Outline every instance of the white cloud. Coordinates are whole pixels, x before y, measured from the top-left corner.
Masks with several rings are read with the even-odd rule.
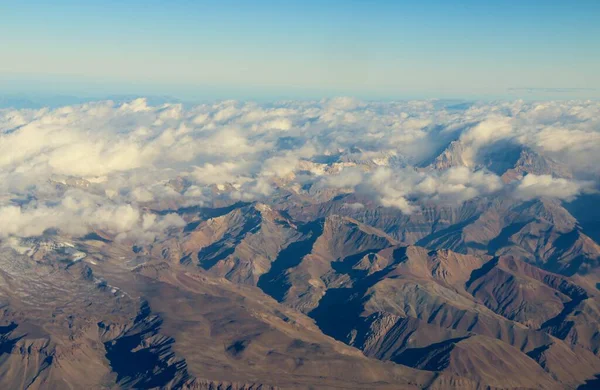
[[[508,137],[512,132],[512,126],[511,119],[507,117],[490,117],[477,124],[477,125],[469,129],[461,135],[460,139],[467,144],[480,146],[491,142],[497,140]]]
[[[172,226],[181,227],[185,225],[184,221],[179,216],[172,214],[161,217],[152,214],[144,213],[137,208],[129,204],[105,204],[99,205],[87,197],[80,197],[66,196],[61,203],[55,205],[41,204],[36,204],[23,207],[12,205],[0,207],[0,237],[6,237],[14,235],[24,237],[41,235],[48,229],[54,228],[71,235],[83,235],[92,230],[98,230],[118,236],[124,234],[134,238],[144,235],[153,237],[160,234],[167,228]]]
[[[343,169],[340,173],[336,175],[328,176],[325,181],[327,185],[338,188],[353,188],[357,186],[364,181],[364,177],[363,172],[357,169]]]
[[[361,203],[357,202],[353,202],[355,203],[344,203],[343,207],[346,208],[348,208],[355,211],[364,209],[365,207],[365,205]]]
[[[126,103],[99,102],[48,110],[0,110],[0,236],[39,234],[52,226],[73,234],[95,229],[102,229],[130,237],[150,237],[171,226],[182,224],[173,216],[154,217],[141,209],[139,204],[168,205],[212,204],[214,195],[223,200],[268,200],[281,185],[307,195],[303,188],[315,184],[316,196],[355,191],[371,196],[383,205],[411,213],[423,203],[434,202],[455,205],[466,200],[499,192],[504,185],[498,176],[482,170],[474,172],[475,164],[441,171],[426,171],[412,167],[437,155],[450,141],[458,139],[465,146],[465,157],[472,161],[484,146],[507,138],[555,159],[576,172],[572,181],[543,176],[528,175],[512,187],[515,198],[526,199],[542,196],[569,199],[591,189],[600,176],[600,102],[559,102],[527,103],[523,101],[475,104],[464,110],[446,110],[441,103],[433,101],[392,102],[361,102],[352,98],[338,98],[314,102],[286,102],[263,104],[227,101],[188,108],[178,104],[151,105],[143,98]],[[232,184],[215,193],[210,186]],[[170,181],[178,178],[189,182],[177,184]],[[84,181],[66,182],[71,176]]]
[[[555,198],[565,200],[571,200],[581,193],[593,190],[593,183],[589,182],[574,181],[561,178],[554,178],[550,175],[540,175],[528,174],[520,181],[514,191],[515,196],[522,199],[531,199],[541,197]]]
[[[361,105],[360,101],[352,97],[338,97],[327,100],[323,101],[323,105],[328,109],[335,110],[351,110],[355,109]]]
[[[500,190],[503,186],[501,179],[496,175],[483,172],[473,172],[465,167],[451,168],[445,171],[437,171],[419,172],[411,168],[393,169],[386,167],[380,167],[366,173],[355,169],[343,169],[339,174],[330,176],[326,180],[327,185],[339,188],[354,188],[361,193],[374,196],[383,206],[397,208],[407,214],[414,212],[419,206],[408,199],[418,198],[421,202],[430,201],[446,203],[455,205],[478,196],[492,193]]]
[[[213,184],[235,183],[242,182],[249,180],[247,176],[250,168],[249,164],[242,162],[228,162],[230,161],[216,164],[207,163],[199,167],[193,167],[192,176],[194,178],[196,183],[208,185]]]

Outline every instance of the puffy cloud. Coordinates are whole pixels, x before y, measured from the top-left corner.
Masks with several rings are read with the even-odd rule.
[[[478,151],[484,146],[499,140],[506,139],[512,135],[512,120],[507,117],[493,116],[482,121],[462,133],[459,139],[464,147],[462,158],[469,166],[474,166]]]
[[[154,200],[154,195],[147,189],[143,187],[137,187],[132,191],[132,195],[135,200],[139,202],[149,202],[153,200]]]
[[[213,116],[214,121],[218,122],[222,122],[226,121],[239,114],[239,112],[237,108],[232,104],[231,105],[227,105],[224,107],[218,110]]]
[[[571,200],[581,193],[593,190],[593,182],[587,182],[568,180],[561,178],[555,178],[550,175],[540,175],[528,174],[519,182],[514,191],[515,196],[522,199],[531,199],[541,197],[555,198],[565,200]]]
[[[355,109],[361,105],[360,101],[352,97],[336,97],[338,98],[333,98],[322,102],[324,106],[328,109],[333,110],[351,110]]]
[[[240,200],[268,200],[280,187],[317,198],[342,192],[355,191],[371,196],[383,205],[411,213],[423,203],[434,202],[455,205],[466,200],[499,192],[504,186],[500,178],[476,165],[477,153],[486,146],[506,139],[553,158],[576,173],[573,181],[529,174],[510,188],[517,199],[548,196],[566,200],[592,189],[600,173],[600,103],[588,101],[528,103],[523,101],[469,104],[458,110],[438,101],[362,102],[352,98],[338,98],[319,101],[283,102],[264,104],[230,101],[187,107],[177,104],[150,105],[144,98],[117,105],[111,101],[89,103],[50,110],[0,110],[0,236],[41,234],[45,229],[56,228],[72,234],[80,234],[91,229],[102,229],[118,235],[146,240],[183,223],[177,216],[159,216],[143,211],[140,204],[159,208],[164,204],[172,207]],[[431,161],[455,139],[462,144],[466,166],[437,171],[417,168],[423,161]]]
[[[445,171],[439,171],[419,172],[410,168],[394,170],[387,167],[380,167],[372,171],[364,173],[355,169],[346,169],[338,174],[327,178],[326,183],[331,186],[342,188],[354,187],[360,193],[374,196],[383,206],[398,208],[404,213],[409,214],[415,211],[420,206],[411,200],[417,198],[421,202],[438,202],[455,205],[478,196],[489,194],[500,190],[503,186],[501,179],[496,175],[480,171],[475,173],[465,167],[452,168]]]
[[[595,130],[591,129],[584,130],[580,129],[559,128],[552,126],[545,128],[530,136],[530,141],[523,137],[525,142],[529,141],[544,153],[548,154],[561,161],[567,162],[571,169],[580,173],[589,178],[600,174],[600,135],[599,126]]]
[[[600,143],[600,132],[576,130],[570,130],[562,128],[549,127],[542,130],[536,134],[535,140],[538,146],[544,150],[554,152],[562,151],[568,149],[575,151],[579,151],[598,148]]]
[[[68,195],[58,204],[31,204],[26,207],[11,205],[0,207],[0,238],[14,235],[26,237],[42,235],[47,229],[58,229],[64,233],[72,235],[83,235],[92,230],[100,230],[121,237],[139,238],[140,237],[153,238],[169,227],[181,227],[186,224],[179,216],[172,214],[161,217],[152,214],[144,213],[137,208],[129,204],[112,204],[108,203],[99,205],[87,197],[75,197]]]
[[[274,119],[263,123],[261,127],[266,130],[279,130],[286,131],[291,129],[293,124],[291,120],[286,118],[277,118],[279,119]]]
[[[258,199],[262,199],[271,195],[274,189],[272,183],[264,177],[262,177],[255,180],[245,183],[240,186],[233,192],[231,194],[232,199],[244,201],[253,201]]]
[[[484,120],[468,130],[461,135],[460,139],[467,144],[480,146],[494,141],[508,137],[512,132],[512,126],[511,119],[507,117],[492,117]]]
[[[357,169],[343,169],[339,174],[330,176],[325,181],[327,185],[338,188],[353,188],[357,186],[363,182],[364,178],[363,172]]]
[[[353,202],[355,203],[344,203],[343,207],[346,208],[348,208],[355,211],[361,210],[365,208],[364,204],[357,202]]]
[[[196,183],[208,185],[213,184],[236,183],[246,181],[248,180],[247,176],[249,168],[249,164],[242,162],[231,162],[227,161],[219,164],[215,164],[207,163],[199,167],[193,167],[192,175]]]

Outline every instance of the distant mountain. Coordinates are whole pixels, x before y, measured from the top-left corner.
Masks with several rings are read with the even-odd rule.
[[[571,178],[572,174],[566,166],[536,152],[525,146],[517,144],[512,141],[499,141],[483,147],[476,149],[460,140],[451,141],[446,148],[426,166],[431,169],[441,170],[461,166],[477,169],[486,169],[500,176],[506,181],[511,181],[530,173],[538,175],[550,175],[563,178]]]

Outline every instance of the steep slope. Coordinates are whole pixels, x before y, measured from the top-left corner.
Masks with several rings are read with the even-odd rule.
[[[451,339],[441,343],[431,345],[425,348],[408,349],[392,359],[399,363],[408,363],[425,370],[450,372],[459,376],[465,376],[471,378],[475,381],[499,388],[553,388],[558,387],[549,374],[532,359],[528,356],[519,352],[516,348],[495,339],[483,336],[471,336],[457,339]]]
[[[530,173],[538,175],[550,175],[563,178],[571,178],[572,174],[567,166],[537,152],[528,147],[509,140],[501,140],[484,146],[480,148],[475,148],[461,140],[456,140],[449,143],[447,147],[426,167],[430,169],[442,170],[454,167],[468,167],[476,169],[486,169],[502,177],[505,182],[510,182]]]
[[[260,276],[268,271],[282,249],[304,237],[292,221],[263,204],[237,206],[225,214],[199,221],[187,228],[182,242],[175,238],[154,245],[154,253],[170,254],[162,258],[168,258],[173,261],[180,261],[187,264],[197,264],[214,275],[224,277],[235,282],[256,285]]]
[[[585,299],[587,293],[571,281],[510,258],[487,260],[473,256],[461,255],[448,251],[431,251],[417,247],[383,249],[376,255],[388,259],[384,268],[357,281],[353,285],[329,290],[310,314],[325,333],[361,349],[368,355],[432,370],[446,370],[453,373],[464,371],[466,376],[479,383],[501,383],[503,375],[521,381],[516,386],[531,387],[526,377],[517,375],[517,367],[537,364],[535,371],[546,371],[543,377],[549,387],[555,380],[568,387],[575,387],[594,375],[600,367],[600,361],[589,348],[562,342],[539,328],[558,317],[575,300]],[[504,361],[506,372],[490,370],[494,361]],[[576,365],[555,364],[562,359],[576,361]],[[475,335],[479,337],[468,342],[463,349],[455,347]],[[464,368],[478,359],[482,361],[480,367]]]
[[[474,165],[473,157],[471,149],[458,140],[450,142],[450,144],[434,160],[428,167],[428,168],[440,170],[447,169],[452,167],[465,166],[469,167]]]
[[[310,319],[288,308],[279,305],[255,288],[244,288],[177,264],[152,260],[131,270],[119,258],[129,250],[126,246],[95,242],[90,244],[76,243],[77,247],[88,254],[88,262],[61,262],[48,258],[39,262],[8,249],[1,251],[0,299],[2,303],[2,324],[0,328],[0,385],[5,388],[59,389],[72,388],[178,388],[201,389],[228,387],[233,389],[270,388],[423,388],[435,378],[430,373],[366,358],[361,353],[322,334]],[[461,381],[449,375],[439,380],[449,383]]]
[[[358,195],[346,195],[327,202],[277,211],[261,205],[243,205],[213,218],[203,220],[187,231],[186,245],[198,253],[199,265],[210,273],[240,283],[253,285],[293,309],[310,314],[324,333],[362,350],[368,356],[432,370],[435,364],[420,365],[408,357],[420,350],[435,361],[455,362],[439,368],[452,376],[462,371],[470,385],[498,385],[504,376],[515,377],[515,386],[530,387],[531,383],[514,371],[516,367],[535,364],[535,371],[545,372],[542,386],[576,387],[600,371],[600,362],[596,356],[600,340],[597,304],[593,293],[597,245],[579,231],[577,222],[558,202],[544,199],[523,202],[504,198],[476,199],[457,208],[431,207],[413,215],[399,217],[395,211],[377,207],[354,208],[345,206],[362,200]],[[395,233],[396,237],[422,237],[418,242],[430,248],[398,246],[399,242],[393,235],[358,221],[371,221]],[[489,372],[495,359],[506,360],[508,355],[514,357],[500,373]],[[477,368],[466,369],[474,360],[481,360],[481,367]],[[183,256],[183,264],[190,263],[190,256]],[[328,215],[311,221],[314,215]],[[452,248],[460,253],[440,248]]]
[[[453,207],[431,204],[424,204],[423,207],[408,215],[395,208],[383,207],[367,197],[355,194],[347,194],[338,196],[326,202],[305,204],[292,197],[288,198],[277,204],[278,208],[282,209],[296,220],[307,222],[333,215],[346,216],[365,224],[381,230],[403,244],[412,245],[430,235],[449,229],[456,230],[469,223],[490,207],[490,200],[484,199],[475,199],[468,201],[457,207]]]
[[[307,312],[313,309],[324,294],[327,289],[347,283],[352,283],[351,279],[344,277],[338,270],[354,266],[365,254],[394,245],[396,241],[380,230],[370,227],[350,218],[332,215],[324,219],[306,225],[305,230],[309,232],[309,238],[299,243],[288,252],[282,252],[278,259],[273,265],[273,271],[266,275],[259,281],[258,286],[268,294],[303,312]]]
[[[96,388],[118,383],[126,387],[175,386],[188,380],[185,368],[170,350],[170,341],[160,334],[160,320],[152,318],[140,303],[95,275],[88,266],[82,263],[57,263],[47,259],[43,264],[5,249],[0,255],[2,266],[0,281],[0,298],[3,304],[2,321],[9,324],[4,326],[2,348],[0,355],[0,383],[3,388],[57,389],[72,388]],[[137,359],[133,365],[129,359],[127,371],[120,370],[118,360],[128,359],[127,350],[138,349],[132,356]]]
[[[566,305],[581,301],[588,298],[587,292],[566,278],[543,271],[511,256],[502,256],[492,260],[472,275],[466,285],[467,289],[474,297],[496,313],[535,329],[562,312]]]
[[[401,388],[411,388],[411,384],[425,383],[430,377],[425,373],[398,366],[388,365],[363,357],[359,352],[323,336],[309,319],[287,308],[280,306],[254,288],[242,288],[209,277],[198,271],[181,271],[166,263],[141,265],[135,272],[142,277],[139,281],[139,288],[143,288],[150,304],[165,317],[164,332],[171,335],[176,341],[174,350],[184,357],[189,371],[197,378],[204,378],[219,382],[253,383],[288,388],[317,386],[351,388],[379,387],[384,388],[397,386]],[[178,306],[168,304],[170,300],[178,300]]]
[[[557,200],[541,199],[522,202],[500,201],[466,224],[456,226],[421,239],[418,244],[432,248],[448,248],[464,253],[500,255],[512,255],[524,259],[549,271],[565,275],[582,277],[591,286],[600,281],[598,273],[598,263],[600,259],[600,246],[582,232],[575,219]]]

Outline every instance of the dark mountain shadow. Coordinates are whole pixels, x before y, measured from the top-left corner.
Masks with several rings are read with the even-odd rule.
[[[352,280],[361,279],[367,276],[369,270],[354,269],[353,267],[357,265],[366,255],[375,254],[380,251],[379,250],[367,250],[354,255],[348,256],[341,260],[342,261],[332,262],[331,265],[332,269],[338,273],[348,275]]]
[[[222,242],[218,242],[201,249],[198,254],[198,259],[200,267],[204,269],[208,270],[214,266],[220,261],[226,258],[230,255],[234,253],[236,246],[224,247]]]
[[[340,341],[347,342],[349,332],[358,326],[362,320],[360,316],[364,302],[365,295],[370,288],[383,279],[392,270],[394,266],[406,260],[406,247],[397,248],[393,253],[393,257],[394,261],[389,266],[382,270],[376,272],[355,283],[354,286],[347,288],[336,288],[328,289],[316,308],[311,311],[308,315],[315,320],[322,332]]]
[[[553,242],[553,247],[556,248],[552,256],[544,267],[545,268],[553,272],[559,273],[568,276],[572,276],[579,272],[584,263],[591,261],[592,260],[584,255],[580,255],[572,259],[567,263],[562,263],[559,261],[561,256],[572,248],[581,237],[581,232],[576,228],[571,231],[560,236]]]
[[[560,339],[565,339],[568,335],[571,329],[574,324],[572,321],[566,321],[567,317],[574,312],[577,306],[584,300],[588,298],[587,295],[583,295],[575,298],[568,302],[564,304],[561,312],[553,318],[549,319],[540,326],[540,330],[549,329],[550,331],[549,333]]]
[[[0,355],[7,353],[7,354],[11,353],[16,343],[24,337],[24,335],[13,338],[11,336],[12,331],[16,329],[18,325],[13,322],[6,326],[0,326]]]
[[[413,367],[417,366],[421,369],[429,371],[440,371],[446,368],[449,364],[450,353],[458,342],[468,338],[468,336],[445,340],[442,342],[429,345],[429,346],[421,348],[413,348],[407,349],[396,355],[391,358],[393,362]]]
[[[310,237],[306,240],[295,242],[289,245],[279,253],[278,257],[272,262],[270,270],[266,273],[260,276],[257,285],[262,291],[280,302],[284,299],[286,293],[290,286],[286,278],[286,271],[299,265],[304,257],[311,252],[315,242],[322,233],[324,220],[320,219],[301,226],[297,229],[302,233]]]
[[[498,236],[488,242],[488,254],[495,255],[498,250],[508,245],[511,236],[517,233],[532,221],[525,222],[519,223],[514,223],[503,228]]]
[[[465,284],[466,289],[469,289],[472,283],[478,279],[485,275],[495,267],[498,263],[499,259],[494,257],[493,259],[484,264],[481,268],[473,270],[468,281]],[[476,294],[477,290],[475,290],[470,294],[474,296]]]
[[[159,337],[162,320],[159,316],[152,316],[148,306],[144,305],[135,320],[134,325],[126,334],[104,344],[106,351],[106,356],[112,369],[117,375],[117,382],[128,387],[144,389],[157,388],[162,388],[166,386],[179,376],[182,382],[189,377],[185,360],[177,358],[172,350],[175,339],[168,337]],[[99,328],[105,327],[104,323],[98,323]]]
[[[483,147],[477,152],[477,159],[492,172],[500,176],[510,169],[515,167],[519,159],[524,148],[523,146],[509,140],[502,140]]]
[[[586,381],[583,385],[581,385],[576,389],[579,390],[596,390],[600,389],[600,374],[597,374],[595,378],[596,379],[591,379]]]
[[[183,230],[184,233],[188,233],[195,230],[200,224],[203,221],[199,220],[197,221],[191,222],[186,225]]]
[[[89,233],[82,237],[83,240],[89,240],[100,241],[104,243],[108,243],[112,241],[111,240],[101,237],[101,236],[94,232],[90,233]]]
[[[213,208],[203,207],[198,210],[198,214],[205,219],[212,218],[216,218],[227,214],[233,211],[233,210],[241,208],[251,204],[248,202],[237,202],[234,204],[229,206],[217,208]]]
[[[581,194],[576,199],[571,202],[565,202],[563,206],[578,222],[581,227],[582,232],[600,245],[600,206],[600,194]]]
[[[535,360],[536,361],[540,361],[540,359],[543,353],[549,349],[552,344],[552,343],[549,344],[540,346],[526,353],[526,355]]]

